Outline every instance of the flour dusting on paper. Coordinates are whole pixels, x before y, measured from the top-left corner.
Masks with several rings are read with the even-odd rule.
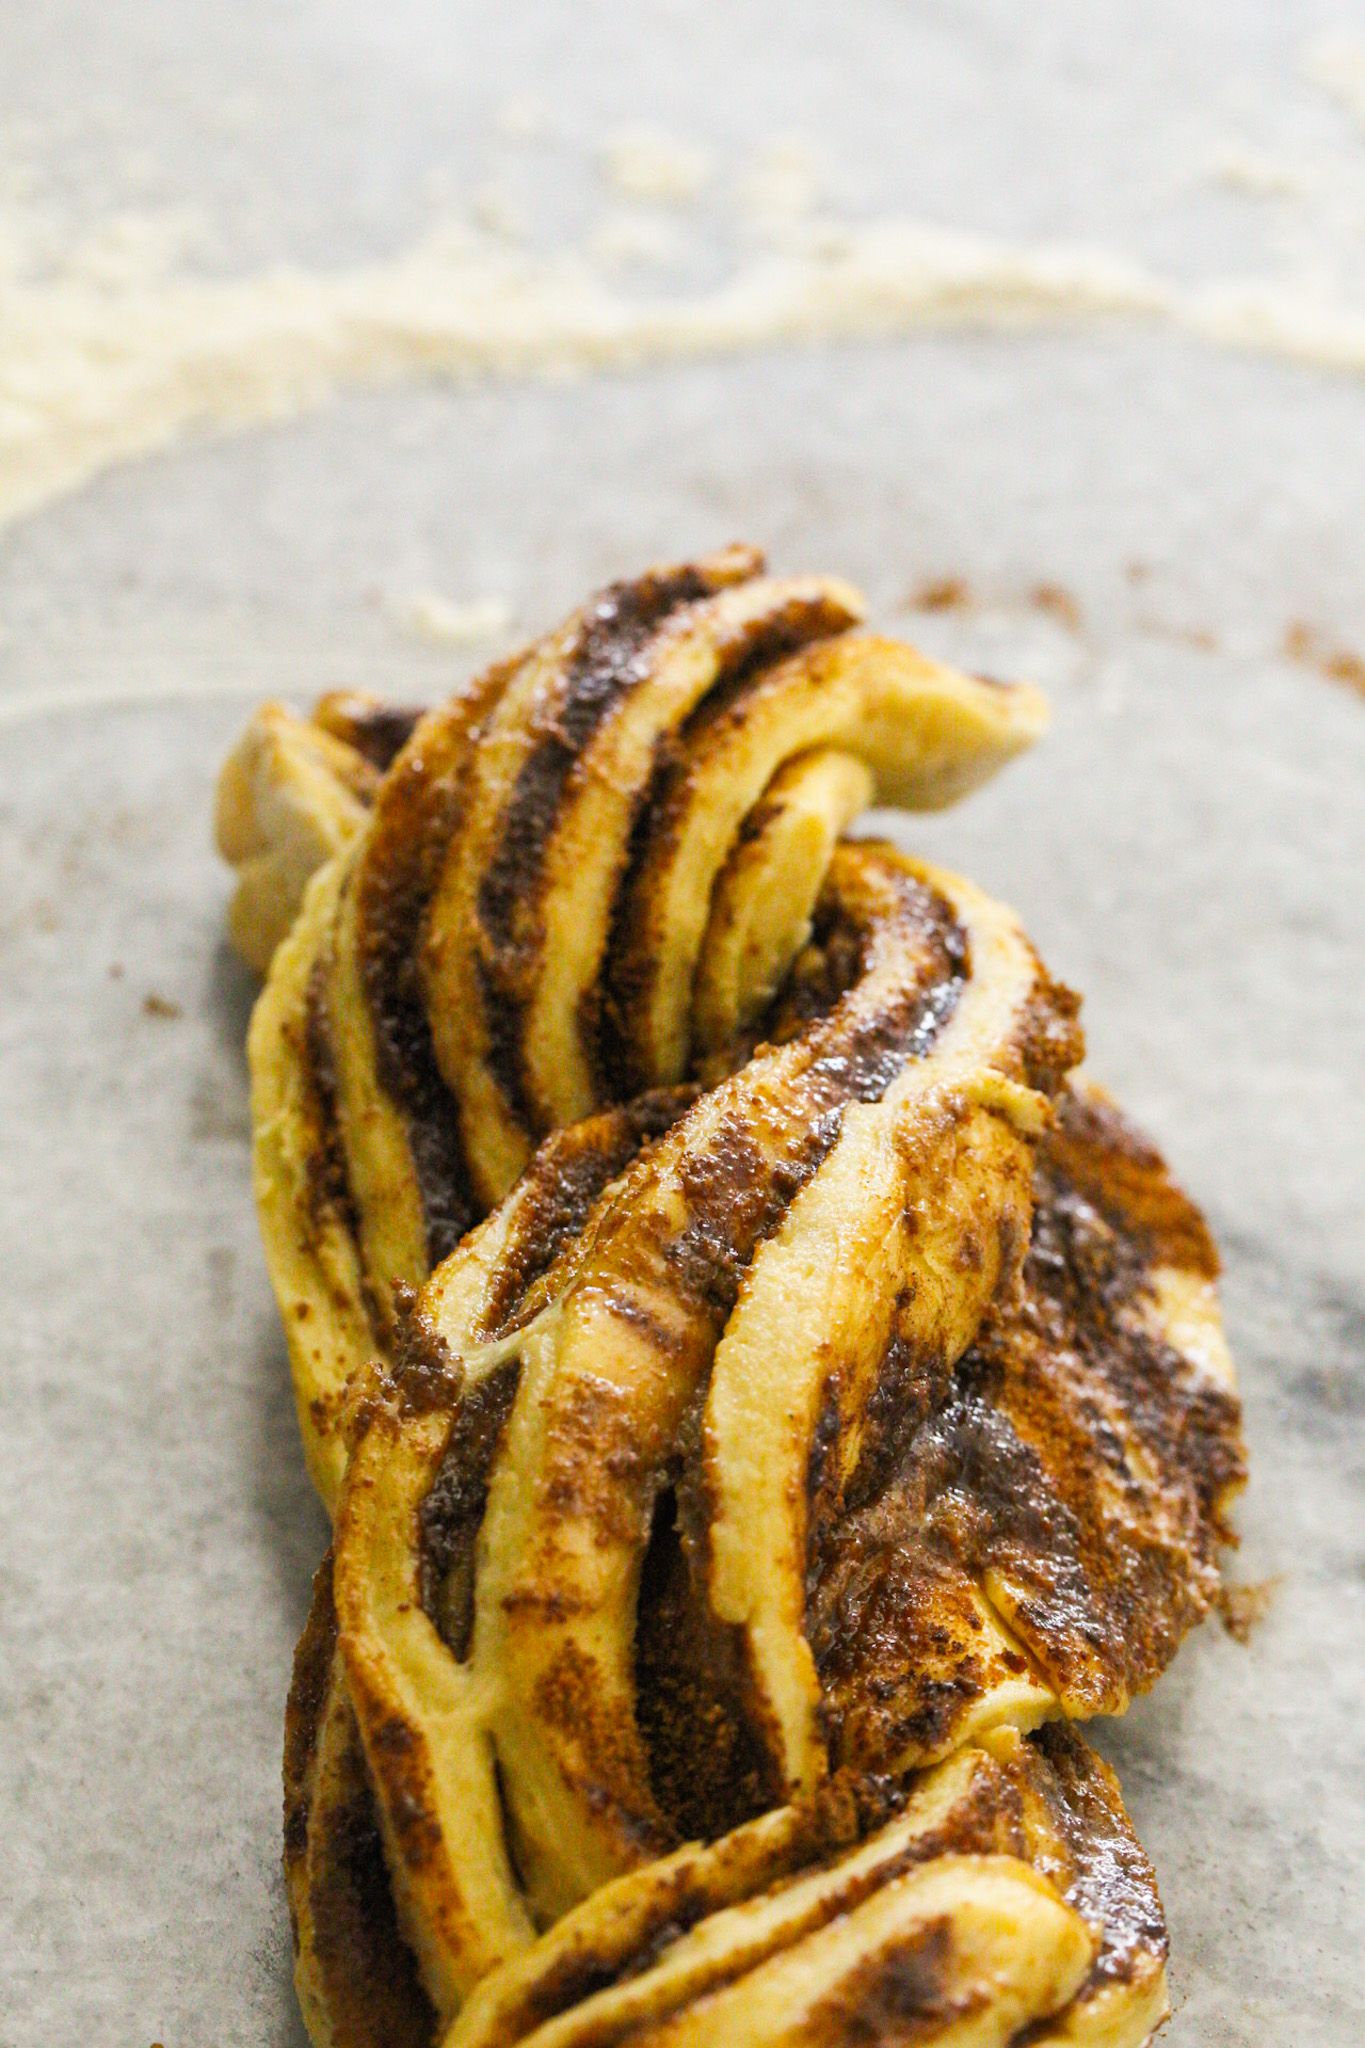
[[[1365,39],[1343,33],[1328,33],[1314,39],[1304,50],[1301,61],[1301,72],[1309,82],[1319,87],[1346,109],[1360,125],[1365,126]]]
[[[0,524],[11,520],[113,465],[166,447],[188,430],[227,430],[294,415],[345,388],[421,376],[513,378],[607,371],[795,346],[901,337],[931,329],[1013,330],[1105,321],[1145,322],[1190,334],[1207,344],[1345,372],[1365,372],[1365,308],[1344,287],[1282,275],[1185,283],[1104,248],[1008,240],[904,217],[845,220],[821,210],[822,171],[813,146],[791,137],[770,143],[739,190],[741,231],[716,281],[670,289],[641,283],[641,273],[681,258],[677,208],[710,174],[705,153],[642,129],[617,138],[607,156],[611,181],[633,204],[614,205],[576,248],[539,252],[500,198],[475,201],[484,231],[460,221],[438,226],[397,256],[344,270],[282,265],[244,277],[208,277],[189,268],[200,226],[189,213],[116,214],[64,262],[33,254],[13,192],[0,204]],[[1317,81],[1344,99],[1365,53],[1315,45],[1304,64]],[[1281,163],[1249,157],[1225,168],[1247,186],[1287,193],[1292,184]],[[517,107],[506,118],[521,133],[536,130],[539,110]]]
[[[511,622],[511,610],[505,600],[493,597],[463,603],[455,602],[434,592],[420,592],[405,603],[395,604],[393,608],[399,623],[408,631],[432,644],[453,647],[472,645],[495,638],[505,633]]]
[[[711,171],[708,153],[654,129],[637,127],[620,132],[608,145],[605,162],[608,178],[618,191],[632,199],[667,204],[684,204],[699,195]]]
[[[1173,317],[1178,307],[1169,288],[1133,267],[1085,250],[1025,249],[907,221],[840,229],[811,250],[763,253],[740,264],[726,282],[705,293],[646,299],[620,293],[603,258],[584,251],[535,256],[463,231],[443,229],[389,262],[331,273],[286,266],[229,281],[155,272],[94,280],[78,271],[0,286],[0,519],[11,519],[118,461],[164,447],[190,426],[241,427],[315,406],[338,388],[423,374],[512,376],[604,369],[749,351],[781,344],[904,334],[929,325],[1000,325],[1102,315]]]

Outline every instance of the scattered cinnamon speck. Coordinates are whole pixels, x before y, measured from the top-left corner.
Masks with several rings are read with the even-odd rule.
[[[1083,623],[1081,609],[1075,598],[1061,586],[1044,582],[1035,585],[1029,594],[1029,602],[1034,608],[1051,616],[1071,632],[1080,632]]]
[[[1299,621],[1291,624],[1285,633],[1284,650],[1287,657],[1297,662],[1314,667],[1329,679],[1343,683],[1365,697],[1365,657],[1347,648],[1329,645],[1306,623]]]
[[[1138,559],[1133,559],[1127,564],[1125,570],[1126,577],[1130,584],[1139,584],[1150,579],[1153,572],[1150,564]]]
[[[144,996],[142,1004],[143,1013],[149,1017],[172,1020],[180,1018],[183,1013],[180,1004],[152,990]]]
[[[123,978],[124,973],[124,969],[121,963],[117,962],[111,962],[108,968],[108,975],[111,980],[119,980]]]
[[[907,608],[927,612],[936,612],[967,609],[973,600],[968,584],[961,577],[951,576],[929,581],[920,586],[907,601]]]
[[[1244,1646],[1248,1643],[1254,1630],[1263,1620],[1282,1581],[1278,1576],[1264,1581],[1222,1585],[1216,1597],[1216,1605],[1225,1629],[1235,1641]]]

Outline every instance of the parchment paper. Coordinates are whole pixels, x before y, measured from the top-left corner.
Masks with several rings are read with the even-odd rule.
[[[354,394],[312,417],[119,470],[0,537],[0,2043],[300,2047],[279,1866],[279,1732],[290,1657],[326,1529],[302,1474],[281,1342],[251,1213],[243,1037],[253,989],[221,940],[227,880],[207,845],[214,770],[254,699],[350,683],[433,697],[490,650],[432,648],[399,629],[414,592],[503,601],[529,631],[610,575],[739,535],[765,544],[782,569],[834,569],[865,585],[881,622],[991,673],[1031,673],[1054,693],[1056,726],[1037,753],[959,811],[896,830],[1017,905],[1050,966],[1085,991],[1092,1068],[1154,1133],[1218,1229],[1253,1462],[1234,1576],[1280,1584],[1245,1648],[1211,1622],[1146,1702],[1095,1739],[1115,1762],[1170,1913],[1177,2048],[1349,2048],[1365,2032],[1365,1033],[1365,695],[1283,649],[1296,621],[1335,647],[1364,646],[1365,405],[1359,384],[1128,330],[1060,335],[941,336],[563,384]],[[27,91],[48,122],[45,163],[61,159],[57,84],[65,78],[90,151],[141,126],[168,192],[191,188],[239,223],[218,260],[307,243],[339,262],[386,242],[436,166],[472,190],[485,173],[569,207],[532,149],[504,162],[496,107],[534,89],[585,159],[606,126],[646,116],[707,140],[724,164],[789,122],[825,139],[854,204],[887,198],[1005,231],[1116,234],[1177,266],[1241,254],[1249,202],[1197,185],[1208,148],[1284,100],[1277,145],[1311,151],[1330,116],[1294,94],[1295,51],[1318,17],[1292,8],[1049,8],[815,7],[415,8],[101,10],[91,1],[0,23],[9,141]],[[912,593],[951,576],[969,604],[906,612]],[[214,129],[203,110],[256,94],[245,130]],[[64,174],[78,205],[87,168],[73,142]]]

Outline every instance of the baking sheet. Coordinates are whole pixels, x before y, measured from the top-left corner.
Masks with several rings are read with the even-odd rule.
[[[1158,1871],[1172,1929],[1173,2044],[1358,2043],[1365,2020],[1365,1625],[1365,697],[1284,645],[1297,623],[1334,648],[1364,645],[1365,407],[1358,383],[1131,330],[948,336],[760,356],[565,384],[355,392],[313,416],[118,469],[0,539],[0,1391],[0,2043],[299,2044],[278,1850],[280,1724],[290,1656],[326,1531],[301,1471],[281,1341],[251,1215],[243,1037],[253,989],[220,936],[228,883],[207,842],[214,769],[255,699],[350,683],[433,697],[488,652],[415,637],[410,602],[423,591],[505,603],[513,628],[534,629],[610,574],[743,534],[784,569],[832,568],[867,587],[879,621],[975,667],[1042,680],[1058,714],[1045,744],[958,812],[896,826],[904,840],[1016,903],[1050,965],[1085,991],[1092,1066],[1156,1135],[1218,1229],[1253,1462],[1236,1576],[1279,1583],[1246,1647],[1210,1623],[1127,1720],[1099,1733]],[[987,10],[852,8],[819,67],[757,7],[735,9],[733,66],[766,82],[747,119],[771,131],[792,107],[852,159],[861,94],[886,177],[919,177],[916,199],[999,228],[1052,222],[1123,234],[1169,263],[1206,258],[1245,231],[1211,199],[1161,213],[1153,157],[1217,137],[1229,77],[1271,93],[1288,31],[1271,9],[1105,15],[1045,8],[1019,61],[1042,90],[1050,143],[1005,92],[1012,28]],[[297,129],[326,159],[287,187],[338,262],[387,232],[438,126],[523,84],[555,84],[583,140],[650,91],[721,154],[745,142],[740,89],[703,62],[661,72],[688,10],[643,10],[622,42],[617,88],[591,67],[623,17],[588,9],[582,47],[458,9],[447,37],[485,36],[482,98],[444,55],[445,110],[412,84],[434,15],[358,8],[299,20],[253,57],[250,9],[194,53],[185,23],[149,15],[136,49],[96,10],[80,11],[79,91],[126,97],[157,53],[221,97],[295,78]],[[365,162],[392,169],[366,228],[347,178]],[[28,29],[36,78],[59,74],[57,28]],[[259,184],[288,170],[275,129],[247,155]],[[944,578],[963,585],[952,609],[905,608]],[[914,99],[921,146],[891,118]],[[167,127],[168,177],[192,179]]]

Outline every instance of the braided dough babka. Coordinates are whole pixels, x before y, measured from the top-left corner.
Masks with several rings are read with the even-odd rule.
[[[1108,1100],[1068,1079],[1081,1053],[1076,997],[1050,979],[1010,913],[962,880],[843,831],[868,803],[939,806],[981,781],[1042,729],[1038,694],[961,675],[860,629],[858,596],[832,579],[771,580],[747,549],[612,587],[559,628],[424,717],[328,698],[309,723],[267,706],[224,771],[219,834],[243,869],[232,929],[249,957],[272,962],[250,1032],[258,1207],[289,1343],[308,1463],[336,1526],[297,1663],[286,1740],[286,1862],[304,2015],[319,2045],[704,2042],[1142,2042],[1164,2013],[1165,1927],[1111,1776],[1065,1723],[1127,1706],[1209,1607],[1243,1453],[1205,1225]],[[335,781],[308,836],[315,781]]]

